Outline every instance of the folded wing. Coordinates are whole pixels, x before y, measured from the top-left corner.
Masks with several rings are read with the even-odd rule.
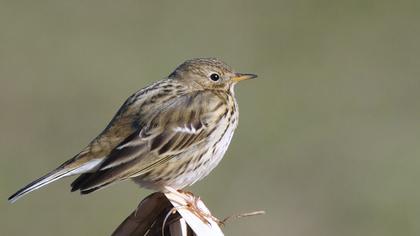
[[[142,127],[128,137],[117,146],[104,160],[96,172],[83,174],[72,183],[72,191],[80,190],[82,194],[86,194],[106,186],[112,183],[145,174],[157,167],[163,165],[171,159],[201,143],[206,141],[209,135],[215,130],[217,121],[225,114],[222,104],[217,97],[217,102],[208,99],[204,101],[204,96],[197,94],[184,95],[161,107],[157,113]]]

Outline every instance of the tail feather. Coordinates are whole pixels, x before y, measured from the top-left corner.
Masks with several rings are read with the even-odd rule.
[[[69,160],[61,165],[56,169],[36,180],[32,182],[23,188],[18,191],[8,198],[8,201],[12,203],[27,194],[48,184],[65,177],[89,172],[94,171],[97,167],[103,160],[99,158],[86,161],[82,164],[75,164],[74,162],[75,158]]]
[[[14,202],[25,195],[50,183],[62,178],[68,175],[66,175],[69,171],[68,169],[64,169],[60,168],[53,171],[43,176],[27,185],[12,195],[8,198],[8,201],[12,203]]]

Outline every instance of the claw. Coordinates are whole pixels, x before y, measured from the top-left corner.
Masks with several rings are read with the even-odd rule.
[[[192,213],[199,218],[202,222],[206,224],[211,225],[210,220],[214,221],[220,225],[222,222],[217,218],[212,215],[210,211],[208,211],[206,207],[204,205],[199,196],[195,196],[192,192],[181,190],[176,190],[172,188],[167,188],[168,191],[173,193],[181,197],[186,203],[185,207]]]

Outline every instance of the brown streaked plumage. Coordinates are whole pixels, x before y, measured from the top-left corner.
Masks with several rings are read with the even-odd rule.
[[[234,85],[241,80],[255,78],[255,75],[235,73],[229,66],[217,59],[211,58],[187,60],[165,79],[157,82],[135,93],[128,98],[108,125],[92,142],[77,155],[46,175],[36,180],[14,194],[8,200],[13,202],[28,193],[63,177],[81,174],[72,184],[72,191],[80,190],[83,195],[125,179],[132,179],[142,186],[163,192],[167,187],[181,189],[192,184],[206,176],[221,160],[229,144],[238,121],[238,108],[234,95]]]

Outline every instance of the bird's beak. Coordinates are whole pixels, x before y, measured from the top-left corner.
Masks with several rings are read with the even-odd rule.
[[[232,79],[234,82],[238,82],[244,80],[252,79],[257,78],[257,75],[253,74],[252,74],[236,73],[234,77],[232,77]]]

